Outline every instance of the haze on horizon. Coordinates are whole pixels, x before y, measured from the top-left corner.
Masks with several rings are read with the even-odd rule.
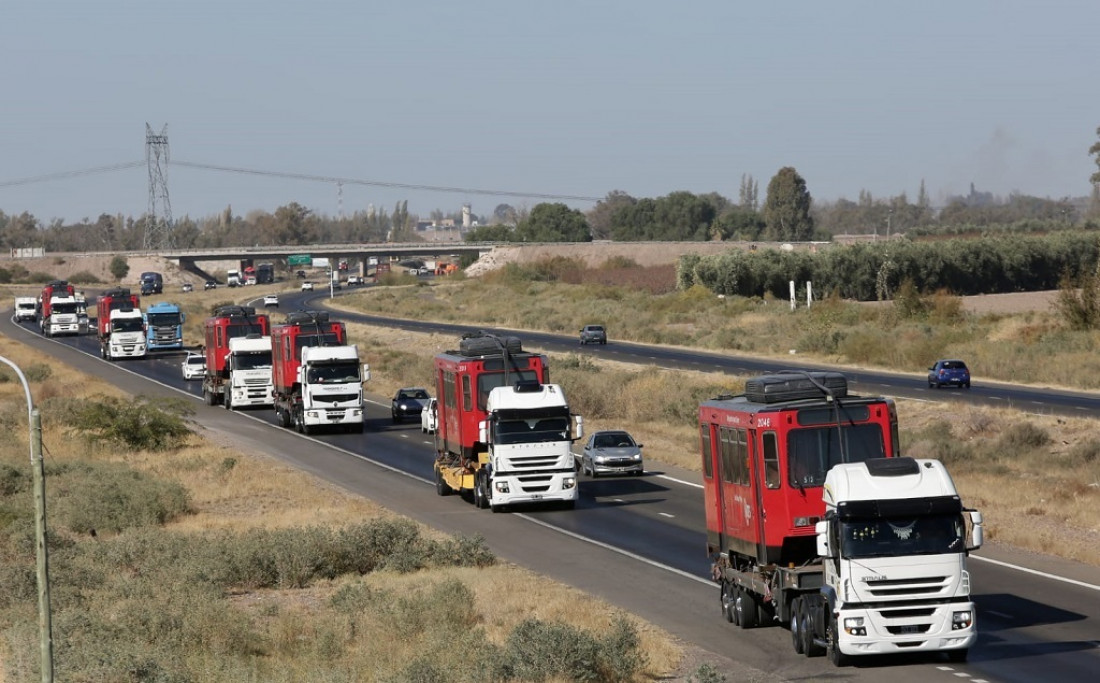
[[[499,0],[418,0],[381,6],[343,0],[251,2],[104,0],[98,3],[9,0],[0,11],[0,72],[5,88],[5,125],[0,128],[0,211],[73,222],[107,213],[141,216],[149,200],[145,166],[42,182],[11,181],[143,160],[146,121],[157,131],[166,123],[171,149],[168,179],[174,217],[273,210],[294,201],[329,216],[408,201],[410,213],[455,212],[464,203],[486,216],[500,203],[529,207],[547,199],[344,184],[340,201],[335,183],[189,168],[176,162],[404,184],[601,198],[614,189],[639,197],[659,197],[674,191],[716,192],[736,200],[742,174],[754,176],[763,194],[769,180],[783,165],[796,167],[816,201],[917,194],[922,179],[934,204],[975,187],[1002,197],[1014,192],[1052,198],[1087,196],[1096,163],[1087,153],[1100,127],[1100,95],[1091,84],[1100,58],[1100,3],[1083,0],[892,3],[740,3],[717,0],[512,3]],[[564,200],[585,211],[592,201]]]

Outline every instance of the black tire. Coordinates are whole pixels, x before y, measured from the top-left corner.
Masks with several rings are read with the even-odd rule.
[[[804,643],[801,631],[802,627],[802,598],[796,598],[791,605],[790,615],[790,629],[792,641],[792,646],[797,654],[804,654]]]
[[[728,623],[734,623],[734,617],[732,597],[732,585],[727,582],[723,581],[720,590],[720,602],[722,613]]]
[[[970,383],[968,381],[967,383],[963,385],[965,389],[970,389],[971,387]]]
[[[453,491],[443,478],[440,470],[436,469],[435,471],[436,485],[436,491],[438,496],[447,496],[452,495]]]
[[[214,398],[213,393],[208,391],[204,387],[203,393],[203,397],[205,405],[210,406],[214,406]]]
[[[399,424],[401,423],[401,419],[395,414],[391,414],[393,424]]]
[[[738,587],[734,597],[735,621],[742,629],[748,629],[755,628],[758,624],[757,605],[754,596],[742,587]]]
[[[945,653],[948,662],[952,663],[961,664],[967,661],[969,651],[967,647],[962,649],[950,650]]]
[[[231,402],[231,393],[227,391],[223,396],[223,407],[227,410],[231,410],[229,411],[235,410]]]
[[[800,634],[802,641],[802,646],[801,650],[804,655],[809,658],[818,657],[824,654],[824,650],[815,643],[814,635],[813,622],[811,615],[810,603],[803,601],[800,610]]]
[[[485,509],[490,507],[488,487],[484,472],[479,472],[476,479],[474,494],[474,500],[475,506],[479,509]]]
[[[840,668],[848,666],[850,662],[849,656],[841,652],[838,645],[838,631],[839,625],[834,617],[830,623],[827,652],[829,659],[835,667]]]

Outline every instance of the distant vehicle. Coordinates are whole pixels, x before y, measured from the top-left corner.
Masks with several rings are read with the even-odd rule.
[[[279,307],[279,300],[277,294],[269,294],[264,296],[263,301],[263,305],[266,307]]]
[[[15,297],[15,318],[17,322],[26,321],[35,321],[37,317],[37,312],[36,308],[37,302],[34,296],[30,297]]]
[[[296,273],[296,277],[300,279],[304,279],[307,275],[305,270],[297,270]]]
[[[229,269],[227,272],[227,286],[232,287],[236,287],[242,285],[242,277],[239,271],[235,269]]]
[[[189,353],[181,364],[183,378],[186,380],[201,380],[204,376],[206,368],[205,356],[198,353]]]
[[[189,293],[193,291],[193,287],[192,283],[188,282],[189,283],[184,283],[181,288],[181,291],[185,293]]]
[[[357,286],[362,284],[362,280],[359,276],[351,275],[347,277],[347,286]]]
[[[306,281],[301,284],[301,291],[313,291],[315,285],[310,281]]]
[[[430,398],[428,402],[421,411],[421,427],[422,433],[429,434],[434,434],[437,429],[438,420],[437,405],[437,398]]]
[[[160,272],[142,272],[140,279],[140,290],[142,295],[159,294],[163,292],[163,277]]]
[[[643,467],[642,444],[637,443],[628,432],[620,430],[605,430],[594,432],[585,443],[581,458],[581,472],[595,477],[605,474],[629,474],[642,475],[644,471]]]
[[[218,286],[216,281],[212,280],[209,280],[204,283],[204,290],[214,289]]]
[[[936,362],[928,371],[928,383],[930,388],[939,388],[943,386],[956,386],[969,389],[971,385],[971,377],[969,369],[963,361],[955,359],[944,359]]]
[[[394,425],[400,423],[407,418],[418,418],[430,399],[427,389],[416,387],[406,387],[398,390],[391,400],[391,414]]]
[[[606,329],[601,325],[586,325],[580,331],[580,344],[585,345],[591,343],[597,343],[603,345],[607,343]]]

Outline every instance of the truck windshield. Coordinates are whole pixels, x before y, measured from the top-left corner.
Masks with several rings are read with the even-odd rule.
[[[499,444],[510,444],[561,441],[569,438],[569,417],[562,417],[543,417],[528,419],[513,419],[501,420],[496,423],[495,442]]]
[[[307,382],[312,383],[330,384],[356,382],[360,382],[359,366],[356,362],[326,365],[310,366],[307,375]]]
[[[117,318],[111,321],[111,330],[114,332],[141,332],[143,329],[143,321],[139,318]]]
[[[335,333],[321,333],[319,334],[301,334],[296,337],[295,342],[295,358],[301,358],[301,352],[304,347],[332,346],[341,345],[340,341]]]
[[[149,324],[156,326],[178,326],[180,323],[180,316],[178,312],[176,313],[152,313],[148,314]]]
[[[960,553],[964,551],[965,545],[964,538],[966,531],[961,515],[955,514],[945,514],[914,517],[886,518],[840,522],[841,544],[841,555],[847,558],[859,558],[912,555]]]
[[[53,303],[51,306],[52,313],[57,314],[75,314],[77,310],[77,306],[75,302],[69,302],[67,303]]]
[[[882,428],[877,424],[861,424],[857,425],[846,425],[838,432],[837,426],[791,430],[788,435],[788,475],[789,485],[796,488],[819,487],[824,484],[826,473],[835,465],[844,461],[843,456],[847,452],[847,462],[861,462],[869,459],[886,457]],[[841,435],[847,449],[841,449]]]
[[[263,335],[266,333],[261,324],[257,323],[234,323],[226,326],[226,339],[245,337],[250,334]]]
[[[488,396],[492,389],[505,386],[505,372],[491,372],[482,374],[477,378],[478,390],[478,407],[482,412],[486,410]],[[508,379],[512,386],[518,382],[538,382],[539,378],[535,370],[513,370],[508,373]]]
[[[270,352],[262,353],[237,353],[231,355],[233,368],[241,370],[272,369],[272,357]]]

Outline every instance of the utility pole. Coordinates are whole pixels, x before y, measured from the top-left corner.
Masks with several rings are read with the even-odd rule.
[[[146,250],[164,249],[170,246],[169,232],[172,222],[172,217],[167,180],[167,169],[169,158],[169,148],[166,123],[159,134],[155,134],[149,124],[146,122],[146,160],[148,172],[148,205],[143,247]]]
[[[6,357],[0,356],[0,361],[13,369],[23,386],[27,400],[30,443],[30,456],[33,480],[35,508],[36,552],[36,565],[39,611],[40,659],[41,679],[43,683],[54,683],[53,659],[52,625],[50,601],[48,566],[48,553],[46,535],[46,507],[45,478],[42,451],[42,437],[40,413],[33,405],[30,389],[24,374],[18,366]]]

